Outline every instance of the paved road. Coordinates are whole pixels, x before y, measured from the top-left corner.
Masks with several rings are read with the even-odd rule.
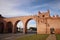
[[[15,40],[15,39],[23,36],[34,35],[32,34],[25,34],[21,33],[13,34],[9,33],[11,34],[0,34],[0,40]]]
[[[56,40],[56,38],[55,34],[51,34],[51,36],[50,34],[46,40]]]
[[[11,34],[0,34],[0,40],[8,40],[15,39],[17,37],[24,35],[24,34],[19,33],[17,34],[13,34],[9,33]]]

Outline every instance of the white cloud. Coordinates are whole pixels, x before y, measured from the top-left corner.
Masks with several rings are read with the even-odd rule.
[[[17,23],[17,27],[19,28],[23,28],[24,26],[22,21],[21,21]]]
[[[42,5],[32,6],[33,9],[35,9],[43,7],[48,5],[49,4],[44,4]]]
[[[55,1],[48,3],[48,7],[49,6],[54,9],[60,9],[60,1],[59,0],[55,0]]]
[[[25,5],[25,6],[31,5],[32,2],[37,2],[35,0],[0,0],[0,14],[2,14],[3,16],[5,16],[5,17],[14,17],[14,16],[31,15],[32,13],[27,12],[20,9],[15,9],[15,7],[18,7],[19,6],[21,8],[21,6]],[[58,2],[55,1],[55,2],[50,2],[50,3],[47,3],[42,5],[36,5],[36,6],[32,6],[28,8],[32,10],[36,10],[36,11],[34,11],[34,14],[36,12],[37,13],[37,11],[39,11],[37,8],[40,8],[46,6],[46,7],[48,6],[51,7],[52,9],[60,9],[60,2],[58,1]],[[37,9],[37,10],[36,9]]]
[[[17,6],[27,5],[34,1],[35,0],[0,0],[0,14],[1,14],[6,17],[7,17],[20,16],[18,15],[22,16],[20,15],[27,15],[25,14],[29,15],[29,13],[21,10],[17,10],[13,8]]]

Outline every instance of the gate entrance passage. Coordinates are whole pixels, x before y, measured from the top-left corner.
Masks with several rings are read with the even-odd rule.
[[[50,28],[50,33],[53,34],[55,33],[54,28]]]

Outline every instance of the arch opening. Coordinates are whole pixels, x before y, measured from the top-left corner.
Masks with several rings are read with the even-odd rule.
[[[54,28],[50,28],[50,32],[51,34],[55,34],[55,29]]]
[[[16,25],[16,32],[19,33],[23,33],[23,22],[19,20],[18,20],[15,25]]]
[[[32,19],[29,19],[26,23],[27,34],[28,33],[37,33],[37,30],[36,21]]]
[[[7,33],[12,33],[12,30],[13,26],[12,22],[7,22],[7,26],[6,24],[7,28]]]
[[[4,31],[4,23],[2,22],[0,22],[0,33],[3,33]]]

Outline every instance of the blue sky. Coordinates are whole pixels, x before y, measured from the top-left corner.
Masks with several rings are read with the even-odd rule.
[[[60,0],[0,0],[0,14],[1,14],[5,17],[13,17],[20,16],[31,15],[35,15],[39,12],[38,11],[44,12],[48,10],[49,9],[50,10],[50,14],[53,15],[57,14],[60,15]]]

